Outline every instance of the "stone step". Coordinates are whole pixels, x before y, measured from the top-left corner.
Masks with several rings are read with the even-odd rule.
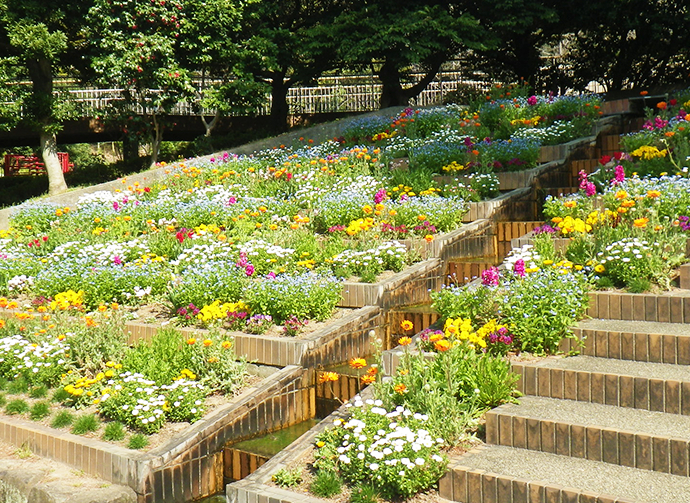
[[[519,404],[506,404],[488,412],[486,416],[487,443],[552,453],[684,476],[689,476],[690,456],[690,417],[676,414],[670,414],[591,403],[540,397],[526,396],[521,399]]]
[[[439,482],[440,497],[461,503],[677,503],[690,503],[690,478],[610,464],[586,459],[561,456],[554,454],[494,445],[477,448],[453,460],[446,475]]]
[[[690,415],[690,366],[608,359],[585,356],[577,356],[564,358],[552,357],[533,362],[511,362],[512,370],[521,376],[517,384],[519,391],[525,395],[539,396],[596,403],[677,414]]]
[[[573,330],[574,335],[583,342],[580,351],[583,355],[617,359],[673,364],[690,365],[690,324],[616,320],[591,319],[580,322]],[[567,347],[562,347],[565,351],[578,349],[576,342],[566,338]]]
[[[587,315],[593,318],[638,321],[649,321],[667,323],[690,323],[690,291],[684,290],[677,290],[660,294],[645,293],[641,294],[636,294],[621,292],[590,292],[590,301]]]

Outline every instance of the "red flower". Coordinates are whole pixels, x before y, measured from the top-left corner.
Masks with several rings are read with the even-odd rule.
[[[600,159],[599,161],[601,165],[605,165],[609,162],[611,161],[612,157],[608,155],[603,155]]]

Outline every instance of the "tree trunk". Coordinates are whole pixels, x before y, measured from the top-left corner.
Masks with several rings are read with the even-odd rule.
[[[137,138],[128,134],[125,134],[122,141],[122,149],[123,161],[128,165],[132,165],[134,164],[138,166],[140,162],[139,149],[140,144]]]
[[[53,79],[51,61],[45,58],[27,60],[27,66],[32,83],[34,98],[34,108],[33,112],[40,138],[41,153],[49,181],[49,195],[55,195],[66,191],[67,187],[57,153],[55,126],[52,115],[53,95]]]
[[[155,110],[152,114],[152,119],[154,128],[153,131],[153,136],[151,144],[151,158],[150,167],[154,168],[158,161],[158,157],[162,140],[163,132],[164,127],[157,118]]]
[[[436,76],[445,58],[439,57],[429,64],[427,71],[423,78],[417,83],[408,88],[403,88],[401,82],[401,75],[397,67],[387,59],[379,71],[378,76],[382,83],[382,91],[380,101],[380,109],[395,106],[408,106],[409,100],[418,96]]]
[[[287,96],[290,86],[289,82],[286,82],[284,77],[285,73],[281,72],[273,77],[271,81],[271,89],[272,101],[270,115],[270,119],[271,129],[276,133],[280,133],[285,132],[288,128],[287,120],[289,112],[289,107],[287,101]]]
[[[41,153],[49,181],[49,195],[56,195],[65,192],[67,188],[61,164],[58,155],[56,137],[55,133],[49,133],[44,130],[40,132],[40,143]]]
[[[215,114],[213,118],[209,123],[203,115],[200,116],[205,128],[205,137],[211,137],[212,131],[218,123],[221,117],[221,113],[219,109],[216,109]]]

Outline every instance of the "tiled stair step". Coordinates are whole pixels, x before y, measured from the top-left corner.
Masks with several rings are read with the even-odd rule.
[[[574,335],[585,344],[579,349],[582,355],[628,360],[673,364],[690,365],[690,324],[616,320],[591,319],[580,322],[573,330]],[[566,351],[578,349],[577,342],[570,339],[564,339],[568,347],[561,348]]]
[[[487,443],[540,451],[581,458],[684,476],[689,476],[690,457],[690,416],[611,406],[599,404],[530,396],[521,399],[519,404],[506,404],[487,413],[486,418]]]
[[[521,376],[517,385],[520,392],[527,395],[566,399],[677,414],[690,415],[690,367],[688,366],[600,358],[585,356],[544,359],[535,363],[515,362],[511,364],[512,370]]]
[[[673,291],[662,294],[637,294],[617,292],[591,292],[589,307],[586,314],[593,318],[678,323],[690,323],[690,291],[684,290]]]
[[[586,459],[561,456],[554,454],[494,445],[475,449],[454,460],[439,485],[440,496],[449,500],[465,503],[690,503],[690,478],[610,464]]]

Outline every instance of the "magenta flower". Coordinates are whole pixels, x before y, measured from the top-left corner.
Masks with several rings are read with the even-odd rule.
[[[378,191],[376,193],[374,197],[374,203],[377,204],[381,203],[386,197],[386,190],[382,188]]]
[[[518,259],[515,263],[513,269],[514,274],[522,278],[525,276],[525,264],[524,260],[520,259]]]
[[[494,266],[486,270],[481,273],[482,284],[485,286],[498,286],[499,282],[500,276],[498,268]]]
[[[624,182],[625,180],[625,176],[624,169],[622,165],[616,165],[614,173],[615,173],[614,177],[611,181],[611,185],[615,186],[620,184]]]
[[[533,106],[537,104],[537,98],[534,94],[527,99],[527,103],[529,106]]]

